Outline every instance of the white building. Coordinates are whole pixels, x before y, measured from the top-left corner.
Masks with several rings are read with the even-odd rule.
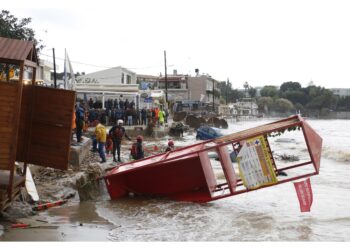
[[[101,100],[103,105],[106,99],[128,99],[129,101],[134,100],[138,108],[139,105],[139,87],[136,82],[137,78],[135,73],[120,66],[80,76],[77,78],[77,82],[75,86],[78,98],[85,99]]]
[[[331,90],[333,94],[338,96],[341,97],[350,96],[350,88],[330,88],[330,92]]]

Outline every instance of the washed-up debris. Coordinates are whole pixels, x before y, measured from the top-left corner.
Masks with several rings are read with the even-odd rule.
[[[15,223],[17,224],[13,224],[12,223],[11,228],[23,228],[31,226],[29,224],[21,223]]]
[[[36,221],[46,223],[48,223],[48,221],[39,219],[36,219]]]
[[[298,156],[292,155],[283,154],[281,155],[276,155],[278,156],[280,160],[287,161],[291,162],[298,161],[300,160]]]
[[[197,116],[192,115],[189,115],[186,117],[186,121],[185,121],[187,125],[188,125],[192,128],[195,128],[196,129],[200,127],[201,125],[201,120],[196,117]]]
[[[186,130],[186,126],[181,122],[173,122],[171,125],[170,129],[169,130],[169,134],[170,136],[174,136],[178,137],[183,136],[183,132]]]
[[[215,117],[212,117],[208,119],[207,124],[211,125],[217,128],[220,128],[221,126],[221,120],[219,118]]]
[[[187,112],[183,111],[179,112],[175,112],[173,116],[173,121],[178,122],[184,120],[187,114]]]
[[[274,141],[276,142],[283,143],[296,143],[295,139],[291,138],[278,138]]]
[[[96,163],[97,164],[91,164],[86,171],[84,175],[83,175],[78,179],[76,181],[76,186],[79,195],[80,201],[93,200],[97,199],[100,195],[100,185],[99,181],[97,181],[98,177],[102,176],[103,172],[103,171],[100,164]]]
[[[33,207],[34,212],[35,211],[39,211],[47,209],[53,207],[60,206],[66,203],[68,201],[66,200],[58,200],[58,201],[46,203],[44,204],[39,204]]]
[[[57,229],[58,227],[59,226],[51,225],[33,225],[22,223],[16,223],[18,224],[13,224],[12,223],[11,228],[17,228],[26,229],[33,228],[50,229]]]
[[[220,119],[220,124],[221,128],[226,129],[228,128],[228,124],[226,120],[224,119]]]

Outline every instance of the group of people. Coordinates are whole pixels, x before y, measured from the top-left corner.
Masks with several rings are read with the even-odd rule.
[[[120,158],[121,148],[121,144],[124,137],[131,141],[131,138],[127,134],[125,129],[123,126],[123,120],[118,120],[116,125],[112,126],[108,133],[105,127],[102,123],[98,123],[95,130],[93,141],[93,147],[92,152],[98,152],[101,158],[101,163],[106,162],[105,149],[108,151],[112,151],[113,157],[113,162],[121,162],[121,156]],[[136,160],[144,158],[144,152],[142,143],[144,138],[140,135],[137,135],[136,141],[133,145],[131,150],[131,154],[134,160]],[[105,146],[107,142],[107,147]]]
[[[107,152],[111,151],[113,155],[113,162],[122,162],[120,154],[121,152],[121,144],[124,137],[131,141],[131,138],[127,134],[125,129],[123,126],[123,121],[119,120],[116,125],[111,128],[108,132],[103,124],[98,123],[95,129],[95,136],[93,140],[93,147],[92,151],[99,153],[101,159],[101,163],[105,163],[106,161],[105,148]],[[144,156],[143,138],[140,134],[136,138],[136,142],[132,144],[132,146],[130,150],[130,154],[133,160],[143,159],[145,155]],[[169,139],[167,148],[164,150],[167,152],[175,150],[175,146],[173,141]]]
[[[106,156],[105,151],[113,153],[113,162],[121,162],[121,145],[123,138],[125,138],[131,141],[131,139],[127,134],[124,125],[125,123],[129,125],[135,125],[132,118],[128,115],[130,111],[135,111],[134,104],[126,102],[127,103],[113,105],[117,102],[108,101],[108,110],[105,112],[95,112],[94,106],[89,112],[88,116],[83,103],[77,102],[76,107],[76,111],[74,115],[76,134],[78,144],[82,139],[82,134],[85,123],[94,121],[96,124],[93,140],[93,145],[92,152],[98,152],[102,163],[106,162]],[[150,121],[155,125],[162,125],[167,121],[168,113],[161,108],[156,108],[146,110],[144,107],[140,112],[140,125],[147,125]],[[131,155],[134,160],[138,160],[144,158],[143,137],[138,135],[134,144],[133,142],[130,152]],[[170,140],[166,149],[166,152],[174,150],[174,142]],[[110,125],[111,122],[113,125],[107,133],[106,125]],[[94,105],[91,98],[88,104],[90,107]],[[106,113],[111,115],[104,118],[102,114],[106,114]],[[123,115],[124,110],[127,116]],[[88,121],[85,120],[88,117]]]

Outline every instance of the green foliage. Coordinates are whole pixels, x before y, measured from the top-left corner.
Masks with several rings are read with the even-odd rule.
[[[283,94],[283,92],[296,90],[296,91],[301,89],[301,87],[300,83],[296,82],[287,82],[283,83],[280,87],[280,92],[282,92]]]
[[[230,103],[236,102],[237,100],[242,98],[244,97],[244,93],[241,92],[236,89],[232,89],[232,84],[229,82],[224,82],[224,81],[219,83],[219,87],[221,92],[221,98],[225,100],[225,102],[227,97],[227,102]]]
[[[248,93],[251,98],[252,96],[252,98],[256,96],[256,92],[257,92],[255,88],[251,87],[248,88]]]
[[[278,90],[276,86],[266,85],[268,86],[265,86],[261,89],[260,94],[261,96],[266,97],[273,97],[278,95]]]
[[[264,86],[260,92],[261,96],[258,101],[259,110],[266,113],[269,110],[280,112],[285,112],[292,111],[296,112],[300,111],[302,114],[317,115],[327,115],[331,110],[346,111],[350,111],[350,97],[342,98],[333,95],[333,93],[329,90],[319,86],[309,86],[305,88],[301,88],[300,84],[296,82],[286,82],[281,85],[279,92],[274,86]],[[275,101],[272,105],[268,104],[266,97],[272,97]],[[286,102],[287,99],[290,103]]]
[[[14,16],[10,14],[10,12],[6,10],[2,10],[0,14],[0,36],[3,37],[23,40],[30,41],[34,41],[35,46],[38,50],[38,52],[44,48],[44,45],[40,44],[42,40],[37,40],[35,37],[35,31],[27,26],[31,23],[31,18],[27,18],[19,19]]]
[[[267,113],[272,106],[274,101],[273,100],[271,97],[262,97],[258,99],[257,103],[259,112],[262,112]]]
[[[340,97],[336,99],[336,102],[335,109],[341,111],[349,111],[350,109],[350,96],[345,96],[347,97]]]
[[[289,100],[293,103],[299,103],[303,105],[305,105],[308,101],[309,99],[307,95],[301,90],[288,90],[282,93],[281,92],[281,97]]]
[[[294,107],[293,103],[288,100],[283,98],[279,98],[278,100],[277,98],[273,105],[273,110],[278,112],[285,113],[291,111]]]

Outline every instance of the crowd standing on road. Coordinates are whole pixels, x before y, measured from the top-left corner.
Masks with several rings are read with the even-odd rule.
[[[168,110],[161,107],[156,107],[148,109],[145,108],[139,109],[132,100],[130,103],[127,98],[125,101],[114,99],[116,100],[108,99],[105,103],[105,109],[102,109],[102,102],[94,102],[91,98],[85,106],[85,111],[87,114],[87,119],[86,119],[89,124],[93,124],[97,119],[107,126],[110,126],[117,123],[118,120],[123,120],[125,126],[145,125],[147,126],[151,121],[156,126],[163,126],[167,122],[169,114]]]
[[[105,109],[102,109],[102,103],[97,101],[95,102],[90,98],[89,102],[77,101],[74,115],[72,128],[75,128],[78,144],[81,140],[83,131],[87,131],[87,127],[95,127],[94,134],[92,138],[93,142],[92,152],[98,152],[102,163],[106,163],[106,154],[113,153],[113,162],[122,162],[121,157],[121,145],[124,137],[131,141],[131,139],[127,134],[124,126],[131,126],[140,125],[149,126],[149,125],[158,127],[163,126],[167,122],[169,114],[167,109],[156,107],[148,109],[144,108],[140,110],[138,109],[133,101],[129,102],[127,98],[125,101],[116,99],[114,100],[110,99],[105,102]],[[130,150],[131,159],[136,160],[144,158],[143,137],[138,135]],[[167,151],[170,151],[174,149],[173,141],[169,142]],[[105,126],[112,126],[108,133]]]

